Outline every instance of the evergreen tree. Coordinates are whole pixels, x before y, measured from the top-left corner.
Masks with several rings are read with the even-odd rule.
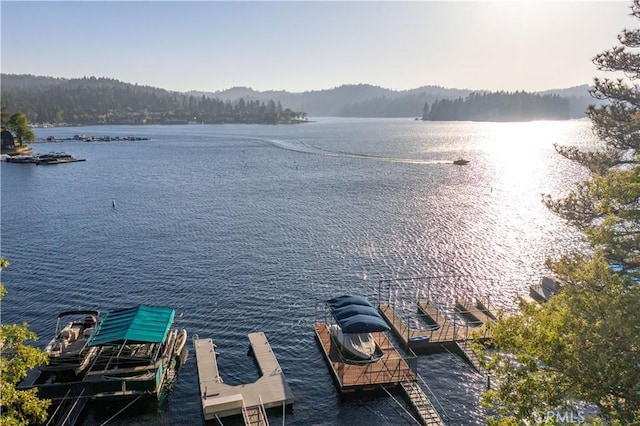
[[[579,184],[571,194],[559,201],[547,196],[545,202],[549,208],[585,234],[590,249],[580,252],[576,250],[555,261],[548,261],[549,268],[563,280],[560,292],[543,305],[524,304],[519,314],[500,320],[492,329],[494,343],[499,350],[490,356],[486,364],[497,386],[483,395],[482,402],[491,414],[489,424],[556,423],[575,413],[574,419],[589,419],[581,402],[590,404],[598,409],[595,417],[590,420],[593,424],[640,425],[640,286],[637,281],[640,250],[640,170],[638,151],[640,139],[640,98],[638,90],[640,67],[640,29],[622,31],[619,37],[621,45],[596,56],[593,61],[600,70],[623,72],[627,80],[596,79],[593,95],[611,102],[588,110],[594,130],[607,147],[602,151],[588,152],[572,147],[557,147],[560,154],[585,166],[591,172],[591,178]],[[640,0],[634,0],[631,8],[633,16],[640,19]]]
[[[1,114],[1,125],[2,127],[6,127],[6,122],[7,124],[10,115],[8,109],[4,103],[5,102],[0,102]]]
[[[423,111],[423,119],[437,121],[457,121],[461,120],[480,121],[523,121],[553,119],[566,119],[570,117],[570,106],[568,100],[556,95],[542,95],[523,92],[508,93],[504,92],[496,92],[492,93],[471,93],[465,98],[460,97],[453,100],[445,99],[436,101],[427,113],[426,118]]]
[[[640,29],[623,31],[618,37],[621,45],[599,54],[593,59],[599,70],[618,72],[627,76],[627,80],[596,79],[592,94],[596,99],[610,101],[603,105],[589,107],[587,113],[592,122],[594,131],[606,145],[606,150],[595,152],[585,152],[573,147],[558,147],[558,151],[566,157],[588,168],[594,178],[580,184],[571,195],[561,200],[556,200],[546,197],[545,202],[552,210],[581,230],[585,232],[592,246],[603,251],[609,262],[618,266],[622,273],[638,274],[640,263],[640,209],[638,204],[640,197],[640,169],[638,165],[640,145],[640,74]],[[640,20],[640,2],[634,0],[631,14]]]
[[[424,121],[428,120],[429,116],[429,105],[426,101],[423,108],[422,120]]]

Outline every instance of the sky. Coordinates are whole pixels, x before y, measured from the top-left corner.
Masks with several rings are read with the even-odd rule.
[[[70,78],[89,76],[114,78],[121,81],[179,91],[199,90],[212,92],[238,86],[250,87],[256,90],[283,90],[294,92],[329,89],[345,84],[365,83],[395,90],[405,90],[428,85],[477,90],[536,91],[590,84],[599,73],[591,61],[596,54],[618,44],[617,35],[622,29],[638,26],[637,20],[629,16],[631,1],[575,1],[559,0],[370,2],[366,1],[288,1],[282,2],[260,1],[109,1],[2,1],[0,5],[1,40],[0,66],[2,73],[25,74]]]

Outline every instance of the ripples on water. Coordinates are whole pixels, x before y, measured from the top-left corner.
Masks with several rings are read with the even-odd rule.
[[[389,293],[402,311],[412,312],[414,296],[430,294],[446,309],[457,294],[491,294],[496,304],[511,309],[515,298],[544,272],[543,261],[577,242],[574,235],[542,206],[540,193],[562,194],[584,174],[554,152],[553,144],[593,144],[587,121],[524,123],[426,123],[409,120],[353,120],[323,119],[300,126],[119,126],[37,129],[37,136],[71,137],[75,134],[150,137],[150,142],[44,143],[33,145],[37,152],[66,151],[88,161],[56,166],[2,164],[2,256],[12,261],[1,277],[9,292],[2,304],[2,320],[6,323],[26,321],[45,341],[50,336],[58,311],[82,307],[107,311],[143,303],[175,308],[190,336],[213,337],[222,355],[219,362],[224,380],[232,385],[255,380],[258,372],[246,353],[249,331],[265,331],[296,396],[293,414],[286,415],[287,424],[410,424],[414,423],[391,398],[341,403],[313,336],[316,302],[348,292],[377,297],[378,280],[419,276],[457,275],[453,278],[400,281]],[[477,399],[486,383],[459,358],[446,353],[419,358],[419,371],[458,424],[484,424]],[[165,405],[128,415],[109,424],[199,424],[201,419],[195,362],[192,353]],[[462,168],[449,164],[460,156],[472,161]],[[104,422],[104,415],[92,413],[86,424]]]

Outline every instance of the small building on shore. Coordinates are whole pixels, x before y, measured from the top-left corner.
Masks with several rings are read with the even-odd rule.
[[[3,127],[1,131],[1,153],[11,155],[30,154],[33,150],[25,144],[23,144],[7,129]]]

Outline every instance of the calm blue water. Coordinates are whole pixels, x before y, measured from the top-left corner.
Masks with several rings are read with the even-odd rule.
[[[70,137],[75,134],[149,137],[149,141],[34,143],[34,152],[65,151],[88,161],[61,165],[1,164],[1,255],[12,263],[1,275],[9,292],[2,302],[3,323],[25,322],[45,340],[50,339],[58,311],[89,307],[105,311],[142,304],[173,307],[191,336],[212,337],[218,346],[221,373],[227,383],[237,384],[257,379],[256,367],[246,353],[249,331],[265,331],[296,396],[293,413],[286,416],[286,424],[415,424],[391,398],[341,403],[313,336],[316,302],[350,292],[375,297],[381,279],[455,274],[461,278],[401,281],[389,292],[402,309],[412,310],[411,298],[428,291],[446,309],[456,294],[490,294],[496,303],[508,309],[544,271],[544,260],[577,242],[576,235],[542,206],[540,193],[562,194],[584,174],[554,152],[553,144],[594,144],[587,121],[523,123],[427,123],[403,119],[320,119],[314,123],[292,126],[231,125],[124,126],[36,129],[37,137]],[[477,399],[485,380],[454,355],[440,354],[419,358],[420,373],[445,406],[456,425],[484,424]],[[192,353],[165,404],[141,413],[124,413],[109,424],[202,424],[196,368]],[[449,163],[461,156],[472,161],[462,168]],[[106,420],[92,413],[86,425]],[[272,424],[281,424],[283,416],[271,415]]]

